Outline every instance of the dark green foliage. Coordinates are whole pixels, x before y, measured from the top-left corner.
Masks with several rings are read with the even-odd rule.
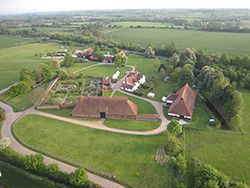
[[[229,178],[226,176],[220,171],[219,171],[211,166],[212,165],[205,164],[205,165],[203,164],[199,161],[195,161],[195,175],[194,173],[195,179],[195,188],[224,188],[229,187]]]
[[[165,146],[165,150],[168,155],[173,156],[178,156],[182,151],[182,145],[180,141],[175,137],[170,135],[171,134],[168,134],[167,139]]]
[[[62,66],[68,67],[72,66],[75,62],[75,60],[72,56],[71,54],[66,54],[66,55],[63,62],[62,61]]]
[[[126,64],[127,62],[127,57],[125,56],[120,55],[122,54],[117,54],[115,57],[115,62],[118,68],[119,67],[120,67]]]
[[[75,172],[70,174],[69,179],[69,183],[74,186],[77,187],[82,187],[86,185],[87,185],[88,182],[87,175],[86,171],[82,168],[79,168],[78,170],[77,168]]]
[[[0,108],[0,121],[3,121],[5,118],[5,111]]]
[[[193,69],[192,65],[188,64],[185,64],[181,70],[179,76],[179,83],[182,87],[185,83],[187,83],[191,84],[192,83],[194,78]]]
[[[167,129],[168,127],[168,130],[172,135],[177,136],[181,134],[182,134],[183,130],[182,126],[180,124],[177,120],[173,119],[174,120],[171,120],[170,124],[169,122]]]
[[[34,81],[35,79],[35,72],[32,70],[28,68],[25,68],[21,70],[20,73],[20,81]]]
[[[24,161],[25,169],[30,170],[36,170],[42,168],[46,167],[45,166],[44,162],[43,161],[44,157],[43,156],[39,154],[34,154],[36,155],[28,155],[26,156]]]
[[[8,90],[8,94],[9,96],[14,98],[15,97],[21,94],[27,93],[27,92],[31,90],[31,84],[29,82],[25,81],[22,81],[18,82],[18,84],[12,87]]]

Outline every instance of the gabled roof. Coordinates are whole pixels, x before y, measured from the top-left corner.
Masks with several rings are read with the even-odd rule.
[[[192,117],[195,103],[197,94],[187,83],[185,86],[184,86],[176,92],[176,96],[177,96],[173,103],[171,105],[169,109],[168,113],[178,114],[179,115],[188,116]]]
[[[136,72],[130,72],[125,78],[125,83],[131,85],[133,85],[140,80],[143,76],[143,74],[139,72],[135,71]]]
[[[107,115],[130,116],[136,116],[137,114],[137,105],[132,102],[126,98],[101,97],[95,97],[97,96],[89,97],[82,96],[79,102],[75,107],[72,112],[72,115],[78,116],[89,115],[99,115],[101,111],[102,112],[106,112]]]

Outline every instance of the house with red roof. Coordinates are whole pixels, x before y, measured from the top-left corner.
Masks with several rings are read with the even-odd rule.
[[[180,89],[174,94],[171,95],[166,98],[167,103],[170,104],[169,110],[168,111],[168,115],[174,117],[182,118],[183,119],[187,119],[191,120],[192,118],[194,108],[197,94],[197,92],[192,89],[187,83],[185,86],[184,86]]]
[[[142,73],[135,71],[134,72],[130,72],[125,78],[121,87],[121,89],[129,92],[133,92],[137,90],[140,85],[145,83],[145,75]]]

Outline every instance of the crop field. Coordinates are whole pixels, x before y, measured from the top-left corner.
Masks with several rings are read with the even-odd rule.
[[[4,35],[0,35],[0,48],[4,48],[13,46],[20,45],[31,42],[35,41],[34,40],[30,38],[26,38],[18,36]]]
[[[123,27],[128,27],[132,26],[134,27],[138,26],[147,27],[164,27],[169,26],[172,24],[157,22],[112,22],[112,25],[115,25]]]
[[[33,43],[35,44],[31,44],[19,46],[0,49],[0,68],[1,74],[0,89],[4,88],[19,80],[19,73],[22,68],[35,68],[40,63],[42,63],[51,60],[46,60],[41,58],[41,55],[43,55],[49,52],[53,52],[59,50],[59,45],[58,45],[54,43]]]
[[[132,187],[145,188],[149,188],[170,187],[170,182],[173,176],[170,168],[166,165],[160,166],[155,160],[157,148],[161,145],[165,143],[165,134],[154,136],[138,136],[126,135],[114,133],[92,129],[39,116],[29,115],[17,122],[14,126],[14,133],[26,144],[49,153],[54,156],[59,158],[79,164],[85,167],[112,174],[117,178],[129,183]],[[32,122],[38,122],[35,124]]]
[[[139,29],[133,28],[124,28],[111,31],[106,34],[115,40],[123,42],[133,42],[145,46],[150,44],[157,45],[175,43],[178,47],[182,48],[193,47],[199,49],[207,50],[215,53],[219,52],[224,53],[228,53],[234,55],[246,55],[246,54],[250,55],[250,34],[231,33],[211,32],[206,32],[190,30],[185,30],[163,29],[151,29],[143,28]]]
[[[244,90],[242,93],[244,101],[244,108],[241,116],[243,121],[243,129],[245,133],[243,136],[240,132],[222,131],[216,131],[210,130],[204,131],[187,130],[185,131],[186,145],[186,156],[190,159],[191,157],[195,157],[200,159],[206,163],[210,164],[216,168],[223,171],[227,175],[231,177],[237,177],[243,180],[248,184],[250,184],[250,157],[249,159],[250,151],[250,126],[249,122],[250,106],[250,93]]]

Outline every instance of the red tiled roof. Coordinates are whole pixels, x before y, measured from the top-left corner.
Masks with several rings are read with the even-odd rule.
[[[136,116],[137,114],[137,105],[132,102],[127,98],[123,98],[103,97],[88,97],[82,96],[79,102],[75,107],[72,112],[72,115],[78,116],[89,115],[99,115],[101,111],[102,112],[106,112],[107,115],[118,116]]]
[[[105,78],[107,79],[103,79],[102,82],[103,85],[110,85],[111,83],[111,79],[109,78]]]
[[[193,112],[196,99],[197,94],[198,93],[193,90],[192,89],[187,83],[185,86],[180,89],[176,92],[176,96],[177,96],[173,103],[171,105],[169,109],[169,113],[177,114],[179,115],[188,116],[192,117]]]
[[[131,72],[126,76],[125,81],[126,84],[134,85],[135,83],[143,77],[143,74],[139,72],[135,71],[136,72]]]

